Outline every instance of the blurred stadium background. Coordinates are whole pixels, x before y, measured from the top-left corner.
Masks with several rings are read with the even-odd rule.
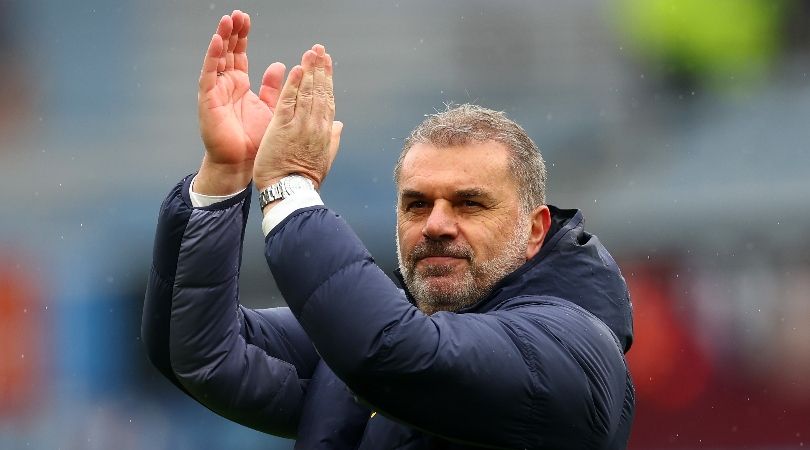
[[[505,111],[525,126],[541,148],[550,168],[550,202],[583,209],[591,231],[599,235],[621,263],[634,299],[636,342],[629,356],[638,392],[638,409],[631,441],[632,449],[794,449],[810,447],[810,155],[810,3],[798,0],[635,0],[517,1],[261,2],[1,0],[0,5],[0,245],[0,448],[125,449],[289,449],[292,444],[222,420],[173,389],[147,362],[139,338],[140,313],[158,206],[175,181],[197,169],[202,152],[196,121],[196,81],[204,49],[219,17],[237,7],[252,14],[250,56],[253,84],[272,60],[291,64],[314,42],[325,43],[336,60],[337,117],[346,124],[340,154],[322,192],[328,204],[345,216],[386,270],[394,269],[392,167],[404,137],[423,116],[450,103],[474,102]],[[243,303],[262,308],[281,302],[262,256],[258,210],[254,210],[243,265]]]

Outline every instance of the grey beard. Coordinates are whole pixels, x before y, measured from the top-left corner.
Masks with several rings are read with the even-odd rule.
[[[530,216],[526,215],[516,223],[498,255],[488,261],[478,261],[468,245],[443,241],[424,241],[416,245],[410,254],[404,260],[399,243],[399,236],[397,236],[397,253],[399,264],[406,286],[413,297],[418,308],[428,315],[438,311],[456,311],[476,303],[485,298],[491,291],[495,284],[512,272],[526,261],[525,254],[528,241],[527,230]],[[441,276],[451,272],[451,268],[440,266],[427,266],[420,272],[415,269],[416,264],[420,259],[432,255],[441,255],[466,258],[469,264],[460,281],[450,289],[438,289],[431,286],[428,279],[432,276]]]

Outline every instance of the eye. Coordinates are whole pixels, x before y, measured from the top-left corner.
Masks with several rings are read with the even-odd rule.
[[[462,203],[463,207],[468,208],[481,208],[484,206],[480,203],[472,200],[464,200]]]
[[[405,209],[408,211],[417,210],[425,208],[429,205],[428,204],[427,202],[423,200],[416,200],[408,203],[407,204]]]

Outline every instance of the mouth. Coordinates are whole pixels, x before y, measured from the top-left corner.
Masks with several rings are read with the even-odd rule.
[[[411,252],[409,265],[412,270],[417,270],[423,276],[439,276],[448,275],[462,270],[466,270],[466,266],[472,264],[473,256],[471,249],[461,243],[451,243],[426,241],[416,246]]]
[[[422,274],[430,274],[435,276],[442,275],[449,275],[450,273],[455,271],[466,263],[467,258],[463,257],[459,257],[442,255],[437,255],[435,256],[428,256],[417,260],[416,267],[419,267],[423,271],[427,271]]]
[[[453,256],[438,255],[436,256],[428,256],[420,259],[418,262],[424,262],[425,264],[436,265],[442,265],[454,263],[459,261],[466,260],[466,258]]]

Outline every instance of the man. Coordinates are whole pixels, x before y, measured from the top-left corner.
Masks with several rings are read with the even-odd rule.
[[[320,44],[307,51],[281,87],[285,67],[277,63],[267,68],[257,97],[248,90],[246,50],[249,16],[236,11],[222,19],[207,51],[200,79],[199,114],[206,154],[199,172],[177,184],[161,207],[152,267],[144,308],[142,335],[152,361],[168,379],[212,411],[252,428],[296,439],[296,448],[425,449],[497,448],[566,449],[618,449],[626,447],[634,406],[634,392],[623,355],[632,342],[631,309],[626,286],[616,264],[595,236],[584,232],[582,213],[545,205],[545,169],[538,150],[521,127],[497,112],[467,104],[427,118],[408,138],[395,171],[397,186],[397,247],[404,290],[398,289],[382,272],[345,222],[323,205],[317,192],[335,157],[342,124],[334,121],[331,57]],[[253,311],[237,304],[241,247],[250,203],[250,177],[260,193],[268,264],[289,307]]]

